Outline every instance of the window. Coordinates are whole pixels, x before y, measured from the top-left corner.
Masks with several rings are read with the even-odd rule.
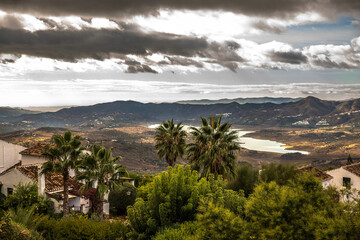
[[[351,178],[343,177],[343,186],[348,187],[350,187],[351,183]]]
[[[13,188],[7,188],[7,194],[8,196],[13,194]]]

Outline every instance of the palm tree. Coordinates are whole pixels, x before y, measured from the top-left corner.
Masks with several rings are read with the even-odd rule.
[[[69,214],[68,200],[69,194],[69,189],[70,169],[74,169],[78,163],[80,154],[81,154],[83,149],[80,139],[81,137],[77,135],[77,136],[72,137],[72,134],[69,130],[62,135],[52,135],[52,142],[55,146],[47,146],[42,156],[46,158],[47,160],[42,166],[41,174],[45,174],[50,172],[54,172],[61,173],[63,177],[64,196],[63,197],[63,215],[66,216]]]
[[[112,189],[119,187],[120,180],[119,177],[126,176],[128,175],[126,171],[124,166],[116,163],[119,157],[112,157],[112,149],[106,149],[105,147],[97,145],[93,145],[90,150],[90,153],[86,153],[82,158],[81,164],[78,165],[77,171],[77,175],[76,179],[82,181],[85,183],[81,188],[82,192],[83,191],[90,188],[96,187],[96,190],[93,203],[93,207],[100,218],[103,214],[103,204],[105,200],[105,195]]]
[[[185,130],[183,130],[183,126],[181,122],[175,125],[173,119],[163,123],[158,127],[156,128],[155,139],[155,149],[156,147],[158,158],[163,159],[164,157],[169,166],[173,166],[177,159],[183,157],[185,153],[186,145],[185,139],[187,134]]]
[[[208,176],[210,173],[216,176],[220,174],[228,177],[233,176],[235,163],[235,152],[241,149],[235,141],[238,137],[237,132],[230,130],[231,124],[227,123],[221,123],[222,116],[216,117],[213,116],[208,119],[201,117],[202,124],[201,128],[191,127],[191,137],[193,141],[192,143],[188,144],[187,151],[187,158],[192,166],[192,168],[201,172],[201,176]]]

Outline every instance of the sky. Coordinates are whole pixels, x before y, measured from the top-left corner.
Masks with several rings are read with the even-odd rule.
[[[22,107],[35,106],[85,105],[120,100],[132,100],[144,102],[168,102],[193,99],[211,99],[249,97],[305,97],[310,95],[329,100],[340,100],[360,97],[360,2],[356,0],[209,0],[139,0],[135,1],[121,0],[16,0],[0,0],[0,106]]]

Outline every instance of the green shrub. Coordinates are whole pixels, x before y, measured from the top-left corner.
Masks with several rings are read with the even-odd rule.
[[[13,221],[9,213],[3,211],[3,212],[0,213],[0,239],[5,240],[41,240],[42,238],[39,233],[36,232],[26,228],[26,227],[20,224]]]
[[[108,202],[109,200],[110,207],[115,210],[114,212],[118,215],[126,215],[126,211],[127,207],[134,204],[137,196],[137,191],[136,189],[132,184],[128,183],[123,183],[123,184],[119,190],[114,190],[110,192]]]
[[[86,239],[101,240],[124,239],[126,238],[126,235],[129,230],[128,225],[123,221],[97,221],[89,219],[83,216],[70,216],[72,217],[63,218],[59,220],[51,218],[46,220],[39,224],[38,231],[41,232],[46,239],[67,240],[75,240]]]
[[[47,214],[53,212],[53,202],[47,198],[38,194],[38,188],[36,184],[32,183],[24,184],[20,183],[14,188],[16,188],[15,192],[11,195],[5,200],[4,205],[6,208],[10,208],[15,209],[19,207],[22,208],[34,207],[36,213],[43,213]]]
[[[207,202],[205,201],[200,205],[199,210],[199,214],[197,215],[198,227],[195,239],[217,239],[221,240],[234,239],[249,239],[250,235],[249,237],[247,230],[247,223],[242,217],[238,215],[226,208],[222,206],[215,204],[211,201]],[[243,203],[239,202],[239,206]]]
[[[181,224],[176,224],[171,227],[168,227],[158,232],[153,239],[154,240],[192,240],[196,239],[195,234],[198,230],[199,224],[195,221],[193,222],[185,222]]]
[[[227,187],[235,191],[243,190],[245,195],[245,196],[249,196],[253,191],[255,187],[259,180],[259,170],[255,168],[254,168],[249,164],[242,164],[235,169],[235,177],[229,183]]]
[[[165,171],[155,177],[152,183],[142,187],[142,194],[145,198],[138,198],[133,206],[128,207],[128,214],[131,225],[138,239],[147,239],[152,235],[161,227],[170,226],[175,223],[179,223],[194,220],[199,204],[201,198],[211,199],[215,201],[224,201],[224,187],[226,183],[220,177],[216,180],[210,175],[208,179],[203,178],[199,180],[197,172],[191,170],[189,166],[176,165],[175,169],[170,167]]]
[[[270,183],[268,182],[274,181],[278,184],[281,185],[285,185],[289,183],[290,181],[295,180],[299,172],[295,165],[279,164],[271,163],[266,165],[262,165],[262,168],[260,174],[260,180],[266,182]]]

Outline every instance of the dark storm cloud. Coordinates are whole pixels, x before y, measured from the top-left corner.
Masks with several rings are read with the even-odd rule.
[[[99,60],[110,58],[119,58],[125,61],[124,64],[129,65],[128,72],[156,72],[147,66],[142,65],[138,62],[125,56],[129,54],[140,56],[145,58],[147,64],[152,65],[154,64],[163,65],[167,64],[188,66],[192,65],[199,68],[203,67],[202,63],[191,59],[191,57],[201,57],[220,65],[235,71],[237,66],[236,62],[243,62],[242,58],[236,54],[235,50],[241,46],[234,42],[217,43],[219,42],[209,42],[205,39],[191,36],[186,36],[155,32],[145,33],[136,29],[136,26],[125,26],[124,30],[94,29],[72,30],[58,29],[42,30],[34,32],[19,29],[17,30],[0,28],[0,54],[23,54],[38,57],[42,57],[74,62],[80,59],[89,58]],[[169,61],[157,63],[145,57],[155,53],[166,55]],[[56,28],[58,27],[50,21],[46,23]]]
[[[280,62],[292,64],[298,64],[307,63],[308,61],[307,57],[303,54],[300,52],[291,51],[287,52],[271,52],[269,55],[269,56],[272,60],[276,62]]]
[[[2,64],[13,63],[16,61],[13,59],[0,59],[0,63]]]
[[[14,30],[1,28],[0,31],[0,53],[17,54],[24,54],[33,56],[50,58],[69,61],[74,61],[78,59],[91,58],[100,60],[111,57],[117,54],[132,54],[145,56],[152,53],[160,53],[170,55],[177,55],[189,57],[194,56],[200,53],[206,55],[209,45],[205,38],[190,37],[156,32],[148,33],[129,31],[86,29],[81,31],[67,30],[45,30],[33,32],[22,30]]]
[[[272,26],[267,23],[263,21],[257,21],[252,24],[253,27],[265,32],[274,33],[278,34],[284,31],[285,29],[280,27],[274,26]]]
[[[229,41],[224,44],[220,44],[216,42],[213,42],[209,45],[208,50],[203,52],[198,55],[201,57],[206,57],[204,58],[215,59],[207,62],[211,63],[215,63],[220,65],[231,70],[231,71],[235,72],[238,67],[237,63],[244,62],[246,61],[233,50],[235,50],[241,47],[240,45],[234,42],[230,41]]]
[[[190,66],[194,66],[200,68],[204,67],[202,63],[191,59],[180,57],[174,57],[166,56],[170,63],[169,63],[165,61],[160,62],[160,64],[168,65],[167,64],[173,65]]]
[[[104,0],[100,1],[96,0],[24,0],[0,0],[0,8],[6,11],[28,13],[46,16],[51,15],[59,16],[62,15],[78,15],[87,17],[100,16],[125,17],[131,15],[139,15],[156,14],[159,9],[196,10],[221,10],[251,15],[284,17],[291,16],[297,13],[302,12],[315,11],[327,15],[342,12],[358,12],[360,9],[360,2],[357,0],[330,0],[326,1],[320,0],[247,0],[240,1],[228,0],[147,0],[138,1],[118,0]]]
[[[127,70],[124,72],[129,73],[158,73],[158,72],[151,68],[147,65],[132,65],[130,66],[129,66]]]
[[[351,65],[345,62],[336,62],[331,60],[331,59],[327,57],[324,59],[314,59],[312,62],[313,65],[318,66],[322,68],[331,69],[358,69],[359,67],[360,62],[358,61],[354,61],[352,62],[356,64],[355,65]]]

